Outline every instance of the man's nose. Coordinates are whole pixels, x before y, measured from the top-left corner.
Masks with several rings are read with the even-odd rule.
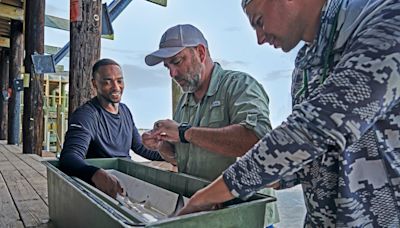
[[[256,30],[257,40],[258,44],[261,45],[265,43],[266,43],[266,37],[264,32],[261,28],[257,28]]]
[[[178,74],[178,72],[176,68],[174,67],[170,67],[169,70],[170,76],[171,78],[175,78]]]
[[[120,87],[120,83],[116,80],[114,81],[112,81],[111,86],[112,84],[112,88],[119,88]]]

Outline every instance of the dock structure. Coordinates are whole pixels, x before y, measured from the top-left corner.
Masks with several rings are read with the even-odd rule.
[[[46,153],[42,149],[56,148],[58,153],[61,149],[66,128],[67,118],[72,111],[96,94],[91,85],[91,68],[94,62],[100,58],[101,41],[104,6],[108,13],[109,25],[127,6],[132,0],[114,0],[107,6],[101,4],[102,0],[88,0],[70,1],[70,7],[73,11],[70,20],[60,18],[50,15],[45,15],[46,0],[0,0],[0,227],[52,227],[49,220],[47,181],[46,168],[41,162]],[[50,76],[37,69],[31,56],[35,55],[55,54],[58,61],[68,54],[64,51],[62,56],[48,50],[55,50],[60,52],[62,48],[54,47],[47,47],[44,43],[44,31],[46,26],[70,31],[69,59],[70,57],[69,71],[58,71],[56,75]],[[166,6],[166,0],[145,0],[162,5]],[[54,128],[55,124],[61,128]],[[69,83],[68,95],[66,92]]]
[[[51,227],[49,222],[48,203],[48,198],[46,168],[41,162],[44,158],[34,154],[22,154],[22,146],[10,145],[5,141],[1,139],[0,144],[0,227]]]
[[[96,95],[91,82],[91,66],[100,58],[101,38],[108,38],[113,37],[111,24],[133,0],[114,0],[108,4],[102,4],[102,0],[88,0],[70,1],[70,10],[71,14],[69,19],[62,18],[52,15],[45,15],[46,0],[0,0],[0,140],[7,140],[8,144],[18,145],[22,143],[23,153],[41,154],[43,149],[55,148],[49,145],[57,137],[57,149],[61,148],[62,139],[66,129],[63,125],[59,130],[46,125],[49,116],[47,111],[55,107],[48,108],[48,100],[53,96],[46,93],[48,86],[45,73],[42,69],[48,67],[44,61],[37,61],[40,66],[35,66],[32,56],[54,54],[52,62],[56,64],[65,56],[69,55],[69,67],[68,71],[56,73],[68,73],[68,92],[67,97],[68,113],[58,112],[64,114],[59,118],[63,122],[78,107]],[[44,30],[45,26],[70,32],[70,41],[63,47],[45,46],[44,41]],[[166,6],[167,0],[145,0],[159,5]],[[65,86],[57,90],[66,90]],[[57,136],[53,137],[54,132],[57,132]],[[49,136],[48,131],[52,131]]]

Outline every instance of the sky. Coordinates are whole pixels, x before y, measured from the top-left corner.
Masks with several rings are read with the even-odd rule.
[[[114,40],[102,39],[101,58],[112,58],[121,64],[124,73],[125,87],[122,102],[128,105],[132,113],[137,127],[148,129],[152,127],[154,122],[160,119],[172,118],[171,79],[167,70],[162,64],[152,67],[147,66],[144,62],[144,57],[158,48],[159,41],[165,30],[178,24],[192,24],[201,30],[208,41],[211,57],[214,61],[219,62],[224,69],[237,70],[249,73],[263,85],[270,99],[270,117],[273,127],[278,126],[291,113],[290,83],[291,73],[298,48],[288,53],[285,53],[266,44],[258,46],[255,32],[251,27],[240,5],[241,0],[168,0],[168,6],[164,7],[142,0],[133,0],[113,23],[114,35]],[[46,14],[69,19],[69,6],[70,0],[46,0]],[[69,32],[46,27],[45,32],[45,44],[61,47],[69,41]],[[60,62],[68,68],[68,57]]]

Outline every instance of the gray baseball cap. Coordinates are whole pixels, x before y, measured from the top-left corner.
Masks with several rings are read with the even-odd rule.
[[[182,25],[177,25],[168,29],[162,36],[160,41],[158,50],[150,54],[145,57],[145,63],[150,66],[153,66],[161,62],[166,58],[172,57],[177,54],[185,48],[188,47],[194,47],[202,43],[206,47],[208,47],[208,44],[201,31],[192,25],[188,24],[184,24]]]
[[[241,4],[243,9],[252,1],[250,0],[242,0],[242,3]]]

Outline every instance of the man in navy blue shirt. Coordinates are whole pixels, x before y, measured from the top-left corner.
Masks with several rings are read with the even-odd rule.
[[[92,184],[107,194],[115,198],[117,194],[123,194],[123,188],[116,177],[107,173],[103,169],[89,165],[83,160],[86,158],[97,158],[126,157],[130,158],[129,151],[131,149],[136,153],[150,160],[163,160],[157,151],[153,151],[146,148],[142,144],[140,135],[135,125],[131,114],[127,106],[120,102],[124,87],[124,83],[122,71],[120,65],[112,59],[102,59],[94,64],[92,71],[92,83],[97,92],[97,96],[93,98],[83,105],[76,109],[69,119],[69,125],[60,159],[61,169],[69,175],[77,176],[87,182]]]

